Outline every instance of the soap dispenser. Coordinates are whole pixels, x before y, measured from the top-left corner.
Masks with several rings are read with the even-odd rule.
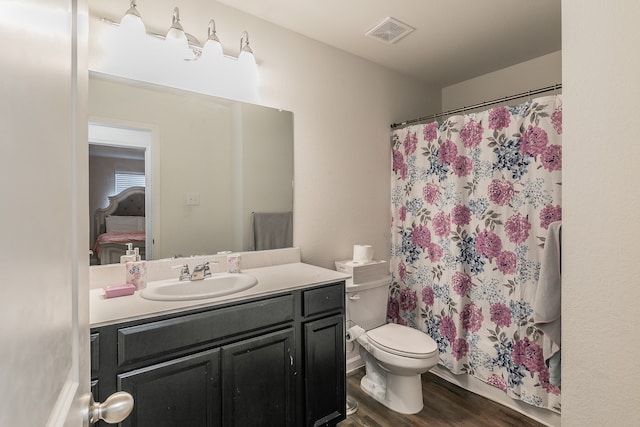
[[[143,290],[146,286],[146,279],[147,271],[146,262],[142,260],[139,254],[139,248],[135,248],[133,252],[134,260],[125,262],[126,274],[126,283],[134,285],[136,290]]]
[[[120,263],[124,263],[132,261],[136,261],[136,255],[135,257],[136,252],[134,251],[132,247],[132,243],[127,243],[126,245],[127,247],[126,254],[121,256],[120,259]]]

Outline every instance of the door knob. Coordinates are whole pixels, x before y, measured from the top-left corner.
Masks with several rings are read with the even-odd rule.
[[[109,424],[113,424],[121,422],[131,413],[134,405],[134,400],[130,393],[120,391],[112,394],[102,403],[95,402],[92,395],[90,399],[89,412],[89,423],[93,424],[100,420],[102,420]]]

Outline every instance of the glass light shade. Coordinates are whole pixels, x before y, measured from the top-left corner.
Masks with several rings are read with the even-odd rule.
[[[204,45],[202,49],[201,59],[216,61],[223,59],[223,49],[220,43],[214,40],[207,40]]]
[[[146,35],[146,30],[143,22],[140,17],[130,13],[125,14],[120,23],[120,30],[130,36],[142,36]]]
[[[178,48],[188,49],[188,40],[184,31],[173,27],[167,32],[165,39],[167,43]]]
[[[194,55],[189,55],[190,52],[188,39],[180,23],[179,12],[179,8],[175,6],[172,19],[172,24],[167,33],[165,39],[165,43],[170,49],[176,53],[171,55],[178,55],[184,59]]]
[[[249,69],[255,69],[257,65],[256,66],[256,61],[254,56],[250,51],[244,50],[243,50],[238,57],[238,62],[243,68],[246,67]]]

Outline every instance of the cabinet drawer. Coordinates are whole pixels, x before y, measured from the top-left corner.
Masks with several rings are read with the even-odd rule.
[[[303,304],[304,316],[310,316],[324,312],[340,309],[344,307],[344,287],[342,283],[337,284],[325,287],[304,291],[303,296]]]
[[[294,316],[294,296],[289,294],[273,298],[219,309],[211,311],[183,316],[119,329],[117,334],[118,344],[118,366],[126,365],[141,360],[160,356],[186,350],[240,334],[248,333],[257,329],[292,321]]]

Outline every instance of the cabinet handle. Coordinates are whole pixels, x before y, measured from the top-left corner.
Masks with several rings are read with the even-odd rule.
[[[116,392],[111,395],[102,403],[96,403],[91,394],[89,406],[89,423],[93,424],[100,420],[102,420],[109,424],[113,424],[121,422],[131,413],[134,405],[134,399],[129,393],[123,392]]]
[[[290,355],[290,365],[293,366],[294,364],[294,360],[292,355]]]

